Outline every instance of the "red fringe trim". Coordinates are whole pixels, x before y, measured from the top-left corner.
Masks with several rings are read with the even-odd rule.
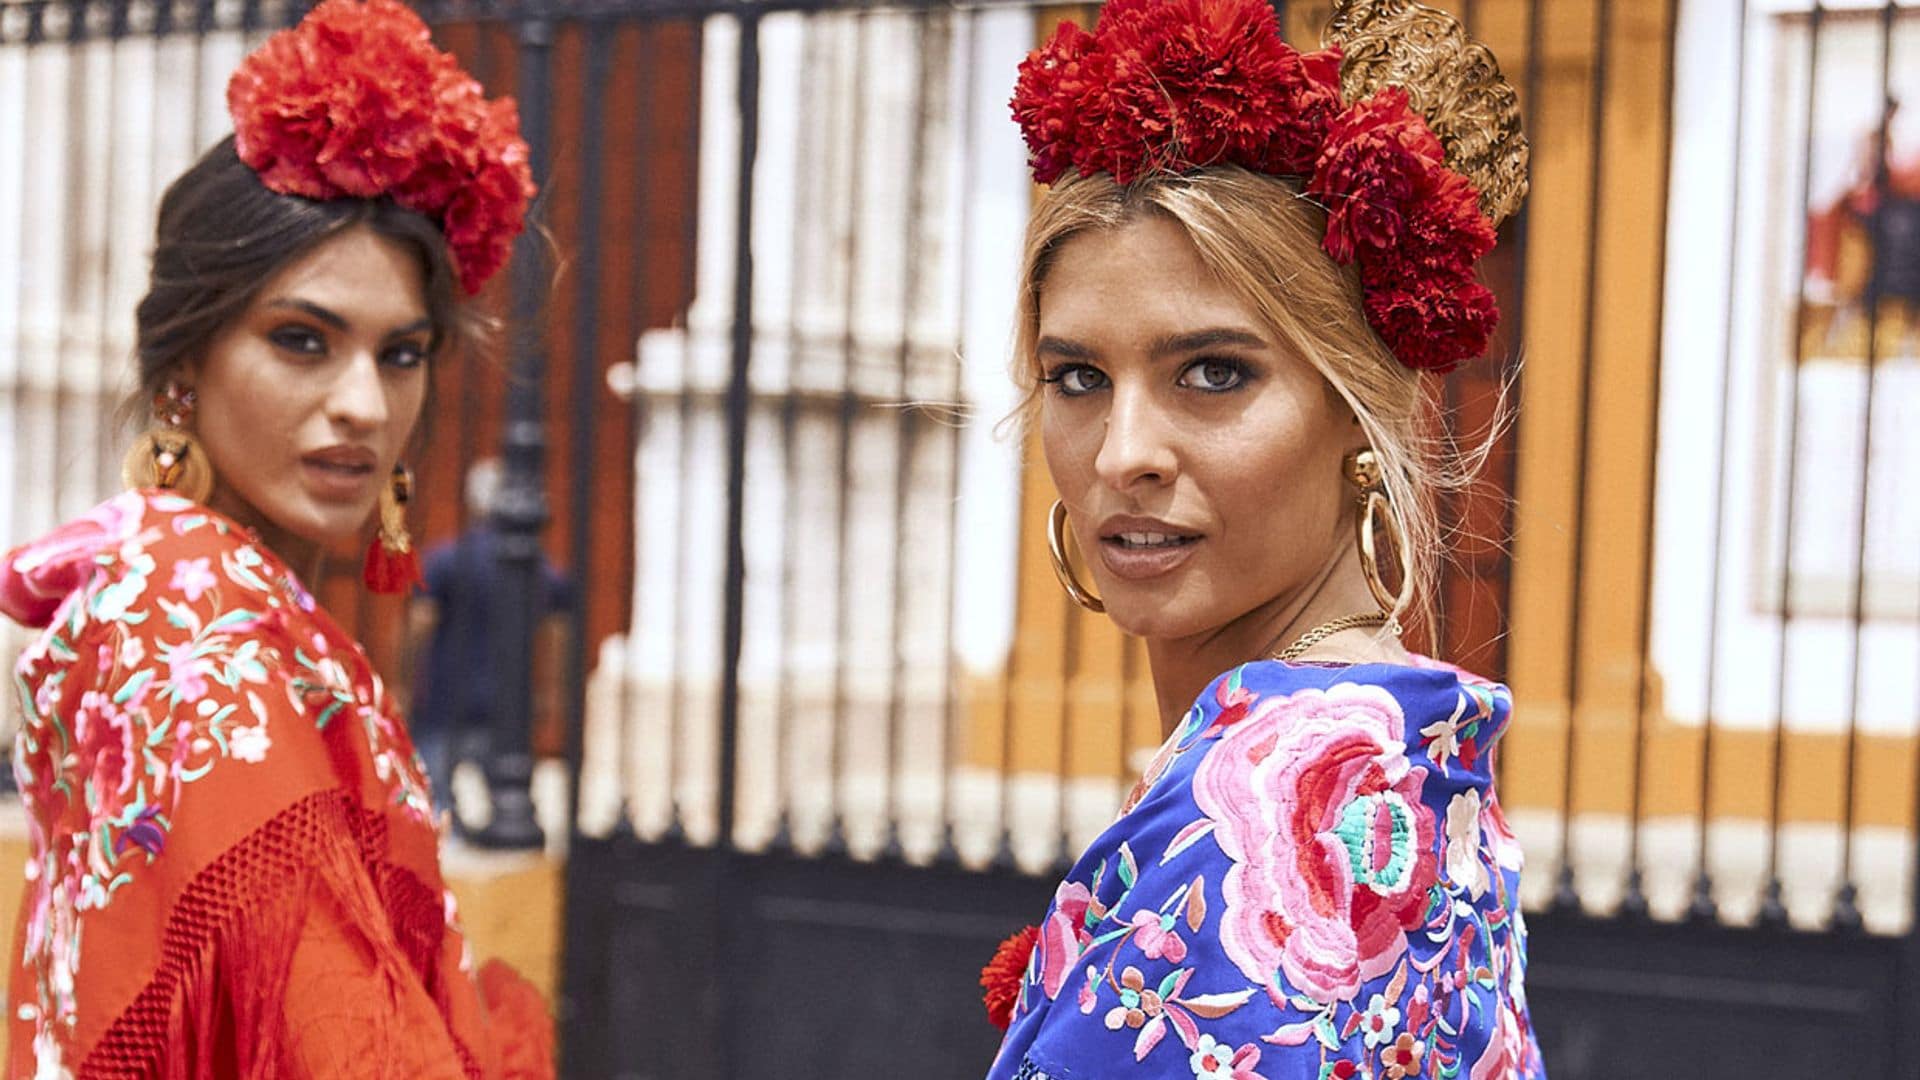
[[[296,802],[199,872],[168,914],[162,938],[161,961],[148,983],[84,1058],[78,1077],[163,1077],[169,1080],[272,1080],[282,1073],[286,982],[316,886],[345,906],[350,919],[386,920],[400,927],[404,950],[415,965],[439,947],[437,937],[428,948],[429,925],[444,931],[438,898],[415,882],[413,891],[393,888],[400,871],[385,864],[386,822],[378,815],[360,811],[342,791],[325,791]],[[476,1080],[483,1074],[470,1050],[454,1039],[465,1073]],[[386,869],[380,898],[364,885],[367,870]]]

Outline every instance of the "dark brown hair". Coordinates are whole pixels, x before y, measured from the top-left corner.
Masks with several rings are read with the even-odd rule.
[[[161,200],[149,288],[136,310],[137,388],[125,408],[135,419],[144,420],[147,403],[185,363],[197,355],[254,300],[261,287],[282,268],[330,236],[362,224],[417,251],[425,274],[428,313],[433,325],[433,353],[438,356],[473,337],[482,323],[459,291],[457,274],[438,224],[387,199],[346,199],[319,201],[273,192],[237,155],[231,136],[212,147],[168,188]]]

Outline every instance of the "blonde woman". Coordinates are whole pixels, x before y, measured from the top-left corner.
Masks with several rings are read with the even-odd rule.
[[[1060,499],[1051,518],[1056,566],[1070,595],[1145,640],[1167,739],[1115,822],[1076,862],[1040,928],[1010,942],[984,976],[990,1009],[1011,1023],[993,1079],[1195,1077],[1211,1080],[1544,1076],[1522,989],[1526,942],[1517,900],[1520,853],[1493,796],[1492,753],[1510,710],[1507,689],[1404,648],[1400,628],[1422,617],[1440,547],[1432,496],[1470,470],[1421,436],[1431,372],[1483,354],[1497,311],[1472,269],[1524,192],[1525,149],[1510,88],[1449,17],[1407,3],[1357,4],[1336,15],[1326,50],[1303,54],[1284,44],[1265,0],[1113,0],[1091,34],[1069,23],[1023,66],[1013,105],[1046,192],[1028,226],[1017,367]]]

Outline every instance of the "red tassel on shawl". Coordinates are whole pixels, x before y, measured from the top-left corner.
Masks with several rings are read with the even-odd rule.
[[[417,555],[411,545],[390,546],[383,535],[376,535],[369,544],[363,568],[363,581],[370,591],[386,595],[404,594],[424,584]]]
[[[1003,1030],[1009,1027],[1027,967],[1038,937],[1038,927],[1029,926],[1002,941],[988,964],[982,969],[979,981],[984,990],[983,1000],[991,1023]]]

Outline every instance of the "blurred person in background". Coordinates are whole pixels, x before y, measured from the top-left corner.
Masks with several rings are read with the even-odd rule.
[[[490,746],[492,704],[499,694],[493,629],[499,622],[500,537],[492,519],[503,475],[500,461],[489,458],[476,462],[466,473],[465,494],[469,525],[460,536],[426,552],[425,588],[410,614],[411,653],[424,656],[415,674],[416,694],[411,708],[412,732],[436,793],[444,793],[441,806],[454,810],[452,779],[455,767],[464,762],[484,763]],[[566,642],[565,616],[575,603],[571,581],[543,556],[540,564],[541,604],[534,656],[534,731],[544,730],[557,720],[560,697],[561,660]],[[455,811],[451,823],[457,833],[465,834],[465,820]]]
[[[127,454],[128,490],[0,564],[0,610],[42,632],[18,663],[26,715],[13,761],[30,828],[30,860],[9,996],[9,1076],[537,1078],[552,1075],[551,1025],[536,992],[500,965],[476,973],[439,865],[431,795],[404,724],[362,648],[309,593],[326,551],[373,531],[364,576],[377,591],[401,592],[419,578],[406,528],[407,451],[436,365],[450,360],[478,323],[469,299],[505,260],[535,190],[512,101],[493,101],[395,0],[328,0],[244,61],[227,88],[234,130],[169,187],[161,202],[149,290],[137,309],[137,402],[153,404],[153,425]]]
[[[1508,689],[1402,645],[1402,626],[1430,622],[1429,603],[1443,545],[1435,496],[1471,481],[1477,456],[1431,437],[1438,374],[1485,353],[1497,310],[1473,268],[1524,194],[1526,149],[1513,92],[1450,16],[1411,4],[1359,2],[1336,9],[1325,50],[1304,54],[1285,44],[1266,0],[1114,0],[1090,33],[1068,22],[1022,66],[1013,104],[1043,193],[1028,224],[1015,368],[1057,492],[1048,539],[1067,593],[1145,641],[1166,739],[1110,828],[1077,859],[1040,926],[1011,938],[982,975],[990,1015],[1009,1024],[992,1080],[1179,1077],[1230,1080],[1544,1076],[1524,994],[1525,934],[1518,903],[1519,848],[1494,798],[1492,756],[1511,709]]]

